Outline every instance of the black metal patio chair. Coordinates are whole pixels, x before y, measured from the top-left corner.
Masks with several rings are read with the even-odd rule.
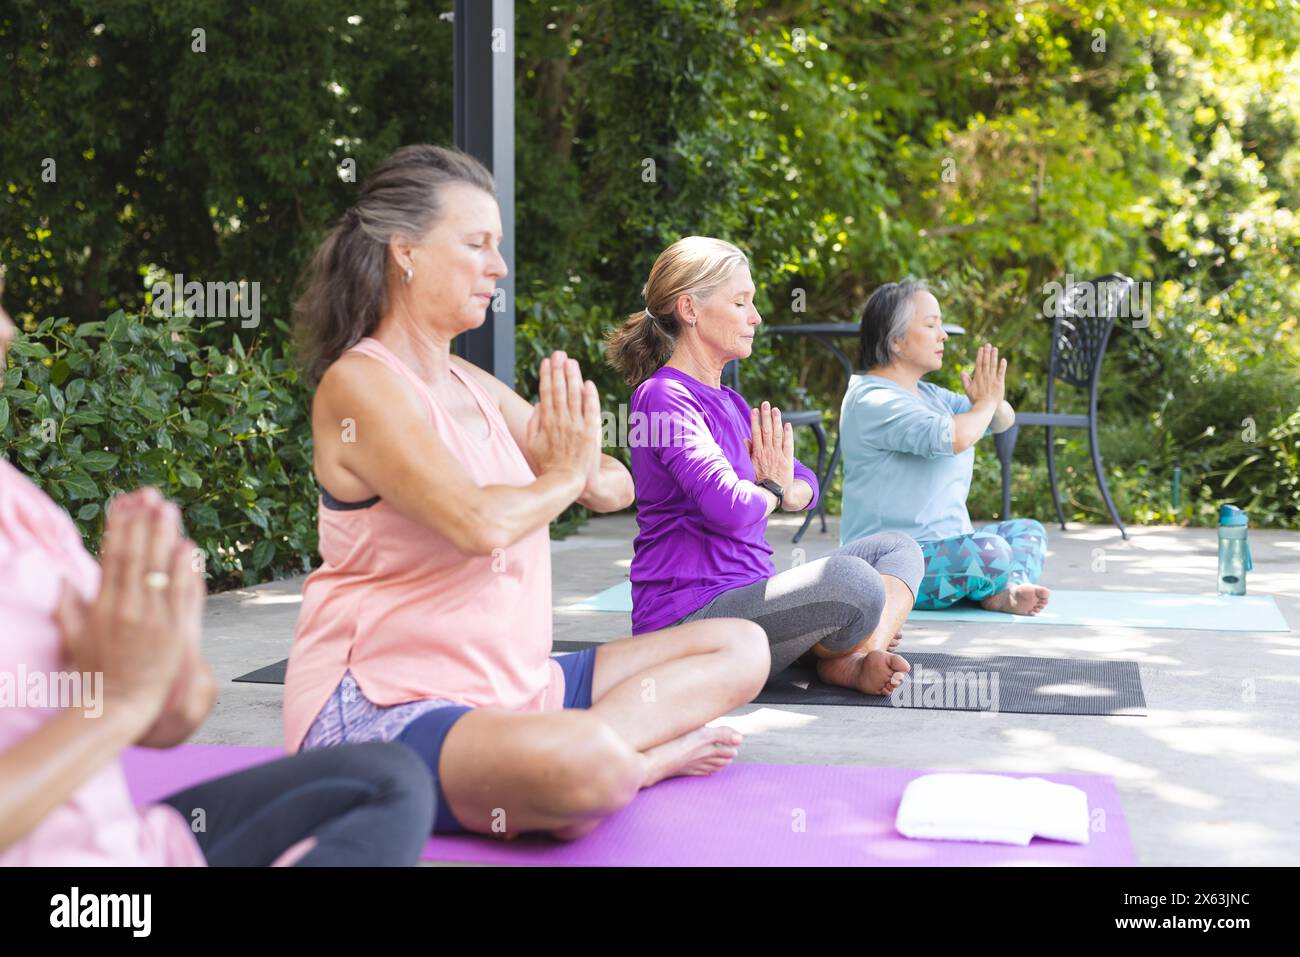
[[[827,531],[826,517],[824,507],[825,492],[829,476],[824,470],[828,445],[827,438],[822,419],[823,413],[817,410],[802,410],[788,411],[782,410],[782,422],[789,422],[794,428],[805,427],[811,428],[817,441],[817,465],[815,471],[822,493],[814,510],[806,512],[804,520],[791,541],[796,544],[800,542],[810,523],[814,514],[819,515],[822,533]],[[732,389],[740,393],[739,363],[733,359],[724,369],[724,377]]]
[[[1118,304],[1129,299],[1135,281],[1120,274],[1109,274],[1100,278],[1070,286],[1053,321],[1048,366],[1045,413],[1017,411],[1015,423],[1009,430],[995,436],[995,444],[1001,465],[1002,517],[1005,522],[1011,515],[1011,462],[1020,426],[1044,426],[1046,435],[1046,462],[1052,497],[1058,521],[1064,530],[1065,524],[1055,469],[1055,428],[1088,428],[1091,457],[1097,483],[1112,520],[1126,540],[1127,533],[1111,497],[1104,472],[1098,437],[1098,392],[1101,368],[1106,347],[1117,318]],[[1055,411],[1055,384],[1058,379],[1065,384],[1088,391],[1088,414],[1066,414]],[[1088,287],[1093,286],[1090,296],[1083,302]],[[1087,301],[1100,307],[1087,309]]]

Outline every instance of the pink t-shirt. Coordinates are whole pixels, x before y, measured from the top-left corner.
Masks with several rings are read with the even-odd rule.
[[[49,693],[60,686],[50,675],[71,670],[63,657],[62,640],[52,615],[65,580],[89,601],[98,593],[99,567],[85,550],[73,522],[28,479],[0,457],[0,753],[11,748],[57,714],[57,708],[31,705],[51,702]],[[0,851],[0,866],[71,866],[104,865],[201,866],[206,862],[185,818],[171,806],[159,805],[137,811],[130,797],[121,764],[116,758],[89,778],[17,844]],[[46,689],[45,697],[37,697],[41,686]]]
[[[564,675],[552,658],[550,547],[545,525],[491,556],[466,557],[440,534],[409,519],[382,500],[369,507],[346,510],[319,509],[319,542],[322,564],[307,580],[285,682],[284,714],[286,748],[296,752],[311,724],[349,669],[368,700],[383,706],[430,698],[517,711],[557,710],[563,706]],[[482,386],[452,365],[452,373],[469,389],[489,425],[486,438],[468,432],[440,407],[428,386],[380,341],[366,337],[350,350],[382,361],[423,399],[430,424],[476,484],[523,486],[536,479],[495,402]]]

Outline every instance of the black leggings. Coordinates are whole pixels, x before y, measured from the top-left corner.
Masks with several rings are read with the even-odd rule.
[[[209,866],[267,866],[303,838],[316,837],[316,845],[296,863],[301,866],[414,866],[431,830],[434,813],[433,783],[429,770],[413,750],[399,744],[367,743],[307,751],[207,782],[163,799],[189,821]]]

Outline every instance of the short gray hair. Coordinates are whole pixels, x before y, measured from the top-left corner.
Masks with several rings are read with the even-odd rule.
[[[894,359],[894,340],[905,337],[914,309],[913,301],[916,293],[932,291],[924,279],[909,278],[897,282],[886,283],[876,289],[867,300],[862,313],[860,331],[859,368],[866,369],[888,366]]]

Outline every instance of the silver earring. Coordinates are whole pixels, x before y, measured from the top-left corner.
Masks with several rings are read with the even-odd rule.
[[[413,281],[414,276],[414,272],[413,268],[409,266],[405,268],[403,275],[403,282],[408,285]]]

